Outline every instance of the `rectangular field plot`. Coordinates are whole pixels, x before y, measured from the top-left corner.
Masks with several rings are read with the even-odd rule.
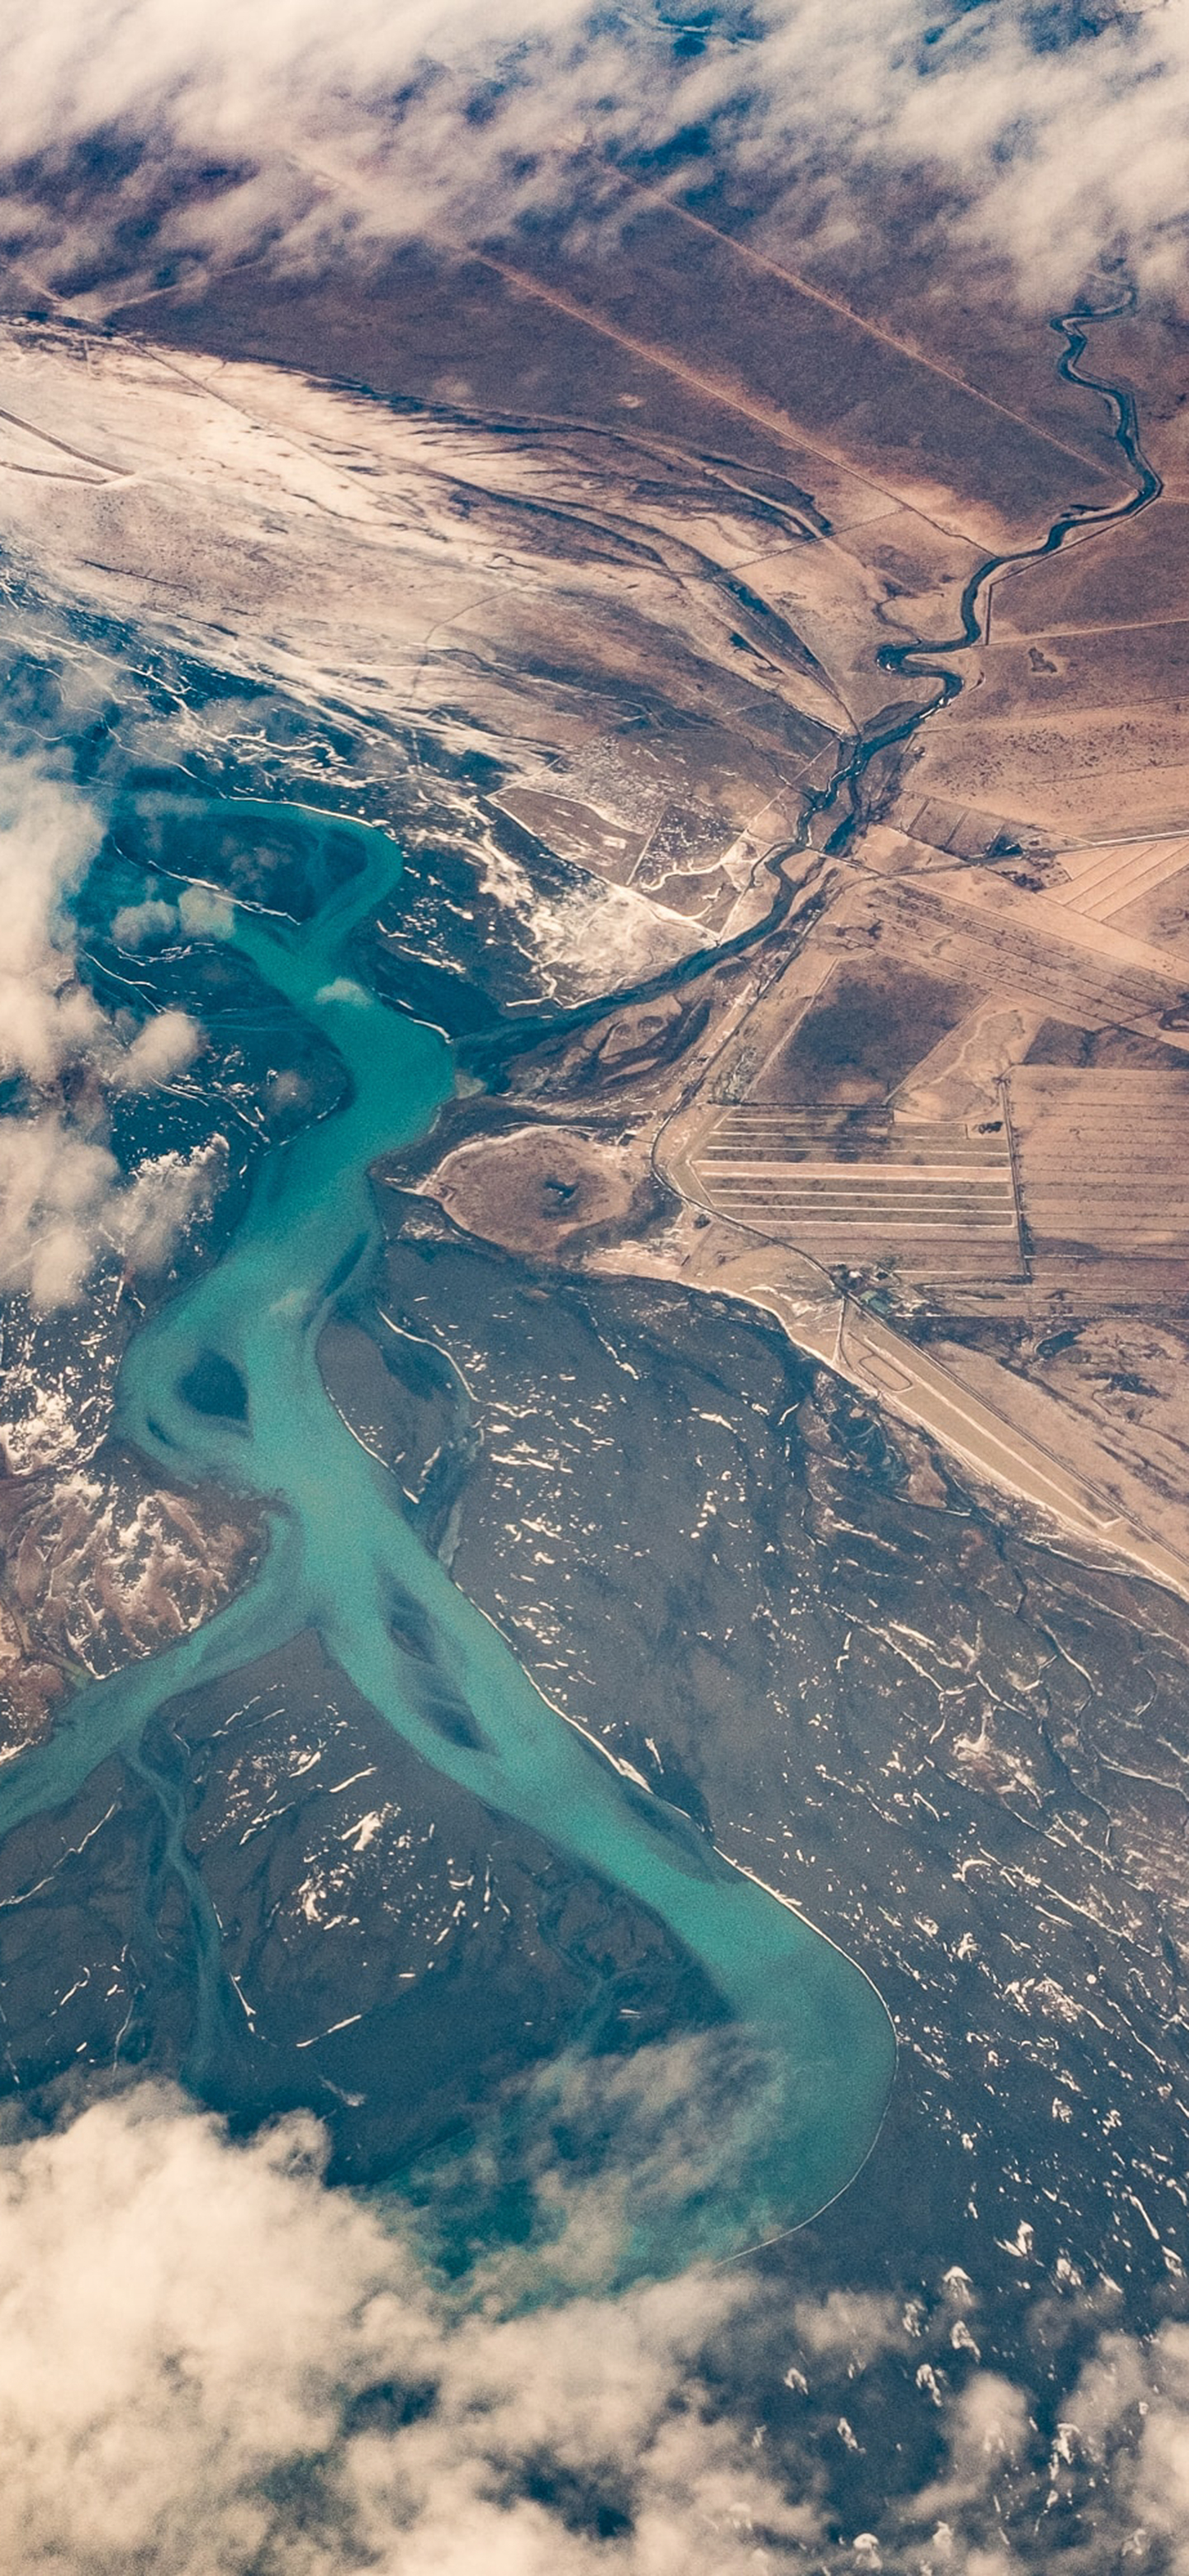
[[[1009,1089],[1017,1178],[1027,1236],[1040,1260],[1058,1251],[1074,1259],[1185,1264],[1181,1294],[1189,1287],[1189,1073],[1037,1067],[1018,1067],[1010,1076]]]
[[[792,1110],[751,1105],[729,1108],[703,1137],[692,1163],[701,1190],[714,1209],[774,1238],[794,1241],[825,1263],[866,1263],[886,1257],[914,1273],[1013,1276],[1018,1273],[1018,1234],[1007,1130],[972,1138],[961,1128],[910,1125],[880,1113],[859,1116],[831,1107]]]
[[[1189,833],[1060,851],[1057,857],[1070,882],[1048,889],[1049,900],[1103,924],[1117,917],[1189,867]]]
[[[1057,1016],[1090,1028],[1117,1025],[1142,1028],[1156,1021],[1179,996],[1181,971],[1174,960],[1164,960],[1105,933],[1067,902],[1061,909],[1047,895],[1042,901],[973,871],[943,888],[923,879],[886,879],[880,891],[886,926],[895,925],[898,941],[915,941],[917,954],[927,953],[932,971],[959,975],[988,994],[997,990],[1042,1002]]]

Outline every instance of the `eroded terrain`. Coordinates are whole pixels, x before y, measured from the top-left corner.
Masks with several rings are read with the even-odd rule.
[[[211,921],[195,932],[178,905],[186,883],[298,914],[318,903],[282,835],[211,820],[203,796],[273,796],[383,823],[408,853],[405,884],[357,945],[361,977],[454,1039],[462,1079],[432,1138],[374,1175],[389,1247],[321,1339],[325,1386],[416,1526],[554,1702],[864,1964],[895,2012],[904,2073],[864,2187],[799,2241],[800,2278],[910,2298],[961,2266],[987,2357],[1011,2353],[1026,2301],[1119,2285],[1150,2315],[1179,2294],[1184,2244],[1184,1908],[1189,1022],[1189,847],[1175,598],[1183,506],[1177,336],[1119,321],[1092,333],[1093,369],[1134,376],[1160,495],[1122,521],[1136,482],[1101,398],[1057,376],[1042,328],[987,336],[942,302],[917,349],[889,284],[881,316],[713,239],[715,294],[688,301],[691,219],[637,191],[617,281],[548,245],[450,264],[451,349],[424,269],[410,260],[342,321],[299,283],[256,297],[250,272],[123,317],[112,335],[15,322],[6,340],[4,535],[28,588],[5,609],[5,647],[43,735],[60,722],[62,673],[104,710],[94,774],[113,827],[88,919],[88,972],[156,1009],[196,991],[209,1048],[168,1097],[179,1135],[225,1139],[227,1192],[176,1268],[216,1251],[267,1145],[335,1107],[336,1073],[237,984]],[[330,2121],[341,2172],[380,2173],[587,2029],[618,2045],[711,2018],[714,2005],[650,1919],[417,1772],[310,1642],[163,1709],[140,1754],[5,1847],[5,2008],[11,2078],[49,2100],[75,2069],[178,2068],[241,2115],[308,2101]],[[27,1583],[29,1689],[151,1647],[248,1578],[258,1533],[226,1497],[168,1494],[104,1441],[126,1313],[95,1297],[85,1385],[31,1351],[11,1409],[10,1584]],[[1047,556],[994,574],[961,650],[961,597],[988,557],[1034,552],[1074,502],[1102,516]],[[85,1418],[86,1461],[64,1474],[53,1443]],[[943,2365],[965,2369],[961,2294]]]

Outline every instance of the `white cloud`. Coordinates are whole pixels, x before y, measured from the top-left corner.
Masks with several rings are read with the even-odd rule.
[[[61,1117],[48,1112],[34,1118],[9,1118],[0,1122],[0,1281],[6,1289],[25,1290],[39,1311],[75,1299],[93,1259],[97,1232],[105,1206],[118,1188],[119,1176],[114,1157],[102,1146],[73,1133]]]
[[[679,2576],[797,2566],[816,2522],[763,2472],[740,2429],[711,2420],[696,2377],[698,2353],[744,2294],[738,2281],[699,2275],[613,2301],[580,2301],[510,2319],[455,2312],[373,2211],[322,2185],[317,2128],[299,2116],[247,2147],[230,2147],[215,2124],[154,2087],[90,2109],[60,2134],[0,2149],[0,2571],[102,2576],[140,2562],[165,2576],[231,2576],[251,2563],[277,2576],[325,2576],[363,2562],[390,2576]],[[607,2499],[614,2525],[605,2539],[580,2530],[567,2500],[583,2491]],[[566,2492],[561,2511],[550,2500],[550,2480]]]
[[[199,884],[184,886],[175,903],[155,893],[138,902],[120,907],[112,918],[112,935],[117,944],[135,953],[160,945],[174,937],[195,938],[228,937],[234,927],[230,900]]]
[[[193,1062],[200,1049],[201,1035],[193,1019],[181,1009],[167,1008],[146,1020],[118,1059],[112,1064],[109,1078],[115,1088],[132,1091],[144,1090],[168,1081]]]
[[[208,1207],[222,1174],[223,1148],[217,1145],[147,1158],[127,1180],[104,1143],[81,1132],[62,1112],[46,1109],[33,1116],[0,1119],[0,1290],[25,1293],[38,1313],[77,1302],[99,1255],[114,1251],[133,1267],[155,1272],[165,1264],[183,1226]]]
[[[94,813],[68,784],[26,762],[0,761],[0,914],[5,926],[3,963],[0,967],[0,1073],[26,1073],[35,1083],[45,1084],[86,1054],[107,1028],[102,1013],[74,977],[73,929],[65,905],[99,847],[102,835]]]
[[[185,886],[179,897],[177,909],[181,930],[189,937],[207,937],[224,938],[230,936],[233,928],[233,914],[230,900],[199,884]]]
[[[1072,292],[1086,263],[1121,240],[1150,277],[1178,288],[1189,188],[1182,146],[1189,101],[1189,21],[1181,8],[1110,11],[1098,27],[1012,1],[948,14],[924,0],[770,0],[747,11],[743,42],[722,22],[696,55],[675,56],[671,28],[640,2],[611,15],[564,0],[495,0],[479,15],[467,0],[414,0],[396,11],[379,0],[276,0],[249,12],[225,0],[194,14],[163,0],[96,0],[95,7],[14,13],[6,35],[6,144],[14,177],[0,224],[16,248],[61,279],[94,268],[139,225],[157,229],[143,281],[160,258],[221,260],[259,249],[316,262],[422,231],[483,233],[532,204],[564,202],[576,145],[658,147],[720,115],[726,156],[770,171],[811,158],[836,175],[850,159],[937,166],[971,203],[970,231],[1008,248],[1037,292]],[[57,168],[69,144],[113,128],[144,143],[141,159],[88,191],[15,178],[16,165],[45,156]],[[170,193],[181,154],[207,170],[201,190]]]
[[[97,1257],[113,1250],[135,1266],[160,1268],[184,1223],[209,1200],[220,1165],[214,1150],[152,1157],[125,1178],[106,1142],[104,1104],[109,1094],[147,1091],[173,1079],[193,1061],[202,1040],[188,1013],[166,1009],[127,1033],[109,1018],[76,976],[74,925],[68,902],[102,843],[102,827],[93,809],[66,779],[29,761],[0,761],[0,914],[7,930],[0,979],[0,1072],[24,1081],[24,1106],[0,1120],[0,1288],[25,1292],[38,1311],[78,1300]]]
[[[112,919],[112,934],[118,944],[134,951],[156,944],[168,938],[177,925],[178,915],[174,905],[158,897],[148,897],[139,903],[121,907]]]
[[[356,979],[340,975],[319,989],[315,997],[317,1005],[340,1003],[361,1007],[368,1005],[369,996]]]
[[[75,926],[67,904],[101,845],[103,830],[95,811],[70,782],[28,760],[0,759],[0,916],[5,924],[4,961],[0,971],[0,1073],[22,1075],[43,1091],[67,1071],[91,1072],[123,1089],[139,1089],[168,1078],[193,1058],[199,1034],[183,1012],[164,1012],[127,1042],[76,977]],[[151,901],[131,911],[154,922],[162,908]]]
[[[1029,2429],[1028,2404],[1024,2392],[999,2374],[977,2370],[954,2401],[947,2421],[949,2458],[945,2474],[913,2499],[909,2510],[914,2521],[957,2521],[963,2509],[982,2501],[990,2489],[1026,2455]]]
[[[1072,2388],[1052,2452],[1038,2436],[1029,2391],[991,2371],[975,2371],[937,2418],[947,2453],[942,2473],[859,2526],[825,2499],[823,2449],[842,2456],[837,2387],[860,2427],[864,2395],[831,2330],[836,2376],[780,2470],[755,2435],[755,2393],[725,2412],[707,2394],[767,2315],[754,2282],[736,2268],[697,2271],[615,2297],[573,2296],[512,2311],[446,2286],[417,2261],[399,2217],[324,2185],[320,2129],[303,2114],[242,2145],[166,2087],[146,2085],[90,2108],[57,2133],[0,2145],[0,2576],[113,2576],[136,2564],[159,2576],[336,2576],[358,2564],[396,2576],[841,2576],[858,2568],[910,2576],[1113,2576],[1120,2566],[1189,2569],[1189,2327],[1169,2323],[1147,2342],[1120,2332],[1103,2337]],[[861,2300],[848,2323],[888,2336]]]
[[[813,2358],[829,2363],[865,2368],[882,2353],[903,2347],[906,2337],[900,2305],[888,2295],[836,2290],[819,2299],[799,2298],[794,2307],[794,2324],[801,2348]]]

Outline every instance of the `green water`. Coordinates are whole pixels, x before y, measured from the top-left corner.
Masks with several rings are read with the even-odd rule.
[[[885,2010],[863,1973],[787,1905],[729,1864],[677,1812],[630,1785],[601,1751],[540,1697],[491,1623],[460,1594],[402,1517],[395,1480],[360,1446],[327,1399],[316,1361],[318,1335],[342,1286],[376,1254],[380,1239],[367,1173],[377,1155],[425,1133],[452,1087],[450,1052],[439,1034],[384,1007],[353,979],[349,942],[400,877],[399,855],[385,835],[359,827],[364,869],[303,927],[236,907],[232,937],[241,954],[339,1051],[353,1081],[350,1103],[267,1156],[238,1232],[218,1265],[158,1314],[132,1341],[121,1374],[116,1427],[172,1478],[212,1478],[270,1499],[273,1544],[252,1589],[176,1647],[81,1694],[52,1737],[0,1780],[0,1830],[68,1799],[110,1750],[135,1747],[151,1714],[174,1693],[229,1672],[309,1627],[381,1717],[429,1763],[500,1814],[517,1819],[653,1910],[702,1965],[746,2037],[760,2077],[709,2226],[704,2208],[683,2238],[681,2207],[669,2211],[664,2244],[639,2242],[636,2268],[731,2244],[804,2220],[838,2193],[863,2161],[881,2121],[892,2070],[893,2040]],[[250,1395],[247,1424],[197,1413],[180,1391],[191,1370],[212,1352],[238,1369]],[[425,1702],[423,1648],[428,1636],[437,1686],[474,1721],[444,1732]],[[419,1634],[417,1671],[397,1638],[409,1633],[410,1604]],[[240,802],[237,817],[277,813]]]

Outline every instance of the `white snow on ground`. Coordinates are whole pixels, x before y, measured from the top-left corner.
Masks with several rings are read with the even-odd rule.
[[[620,565],[559,560],[509,517],[507,496],[539,493],[541,459],[477,428],[402,418],[383,406],[282,371],[22,324],[0,329],[0,542],[44,590],[176,641],[231,673],[278,684],[301,700],[422,726],[519,758],[528,733],[534,761],[590,737],[606,720],[599,670],[618,688],[621,628],[624,664],[661,633],[680,593],[662,570],[644,600],[637,580],[627,605]],[[696,927],[663,905],[595,878],[552,902],[503,856],[499,891],[539,940],[546,981],[562,978],[569,1000],[600,989],[609,977],[657,970],[698,943]],[[522,676],[530,668],[580,668],[593,664],[593,688]]]

